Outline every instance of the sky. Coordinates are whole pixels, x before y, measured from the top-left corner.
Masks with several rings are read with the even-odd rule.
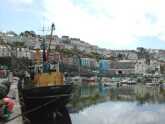
[[[8,31],[12,30],[18,33],[27,30],[33,30],[38,33],[43,33],[41,32],[43,24],[47,28],[53,22],[56,26],[55,34],[60,36],[65,35],[78,38],[91,44],[96,45],[102,48],[115,49],[136,49],[136,47],[140,47],[160,49],[165,49],[165,6],[164,8],[165,2],[164,0],[0,0],[0,31]]]

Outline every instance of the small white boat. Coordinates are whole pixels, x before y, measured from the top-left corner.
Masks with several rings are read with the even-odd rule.
[[[119,83],[123,86],[129,86],[136,85],[137,82],[133,80],[124,80]]]
[[[148,85],[146,86],[159,86],[159,83],[155,83],[151,82],[152,83],[148,82],[144,84]]]

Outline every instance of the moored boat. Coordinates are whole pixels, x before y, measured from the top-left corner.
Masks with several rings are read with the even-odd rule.
[[[43,48],[43,60],[41,63],[40,56],[41,56],[40,47],[36,47],[35,50],[35,64],[31,65],[30,72],[26,71],[25,75],[20,76],[19,90],[21,103],[22,103],[22,112],[24,116],[24,120],[28,120],[31,124],[46,123],[53,124],[55,123],[60,124],[71,124],[71,120],[68,112],[65,106],[69,101],[72,95],[73,87],[74,89],[73,84],[69,83],[70,82],[64,83],[64,76],[63,72],[60,72],[59,65],[59,59],[58,61],[57,59],[58,63],[50,63],[46,56],[45,48]],[[53,32],[54,24],[52,24],[51,37]],[[49,53],[50,49],[48,49]],[[44,43],[44,38],[43,41]]]

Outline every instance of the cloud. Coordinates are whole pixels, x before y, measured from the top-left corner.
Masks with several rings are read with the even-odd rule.
[[[32,4],[32,1],[34,0],[8,0],[8,2],[18,5],[19,5],[22,4],[20,5],[25,4]]]
[[[158,37],[161,40],[165,40],[165,17],[164,13],[165,9],[163,5],[165,4],[165,0],[105,0],[89,0],[91,1],[84,0],[78,2],[75,0],[43,0],[44,12],[45,17],[48,19],[48,22],[55,22],[57,28],[57,32],[65,35],[69,35],[74,37],[78,37],[84,40],[93,44],[96,44],[102,47],[111,48],[118,48],[129,47],[129,45],[138,42],[139,37],[150,36]]]
[[[29,7],[33,4],[33,0],[7,0],[6,3],[7,1],[8,5],[16,10],[20,11],[28,9],[28,7]]]

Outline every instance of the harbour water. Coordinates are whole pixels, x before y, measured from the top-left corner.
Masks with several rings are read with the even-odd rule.
[[[107,102],[96,105],[94,105],[79,112],[71,115],[72,121],[73,124],[164,124],[165,120],[164,116],[165,114],[165,104],[161,104],[157,103],[153,104],[146,103],[141,105],[136,102],[123,102],[119,101],[113,102],[115,101],[109,101],[111,102]]]
[[[80,98],[76,100],[78,102],[74,104],[75,108],[79,108],[75,112],[71,114],[72,123],[75,124],[164,124],[165,120],[164,116],[165,114],[165,90],[160,88],[161,87],[153,87],[141,85],[137,85],[135,86],[128,87],[110,88],[100,88],[103,90],[98,90],[99,88],[98,87],[92,88],[90,88],[95,86],[92,86],[86,87],[86,95],[80,93]],[[89,94],[90,91],[90,96]]]

